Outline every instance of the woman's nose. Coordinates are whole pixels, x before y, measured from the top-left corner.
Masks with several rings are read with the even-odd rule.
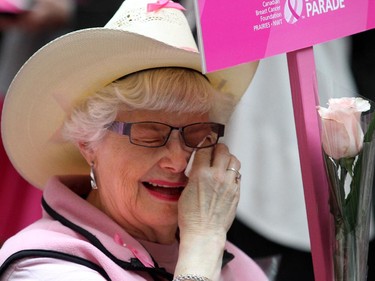
[[[160,163],[163,168],[166,168],[176,173],[183,172],[185,169],[193,149],[186,146],[179,131],[172,131],[169,139],[165,146],[165,151],[166,155],[165,155]]]

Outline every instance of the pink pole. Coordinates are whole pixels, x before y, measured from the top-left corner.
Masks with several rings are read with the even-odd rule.
[[[310,238],[311,250],[314,268],[315,281],[333,281],[333,269],[331,243],[331,221],[332,219],[329,208],[329,187],[324,165],[321,145],[318,114],[316,108],[319,103],[317,91],[317,84],[313,48],[311,47],[287,53],[288,64],[296,129],[305,199]]]

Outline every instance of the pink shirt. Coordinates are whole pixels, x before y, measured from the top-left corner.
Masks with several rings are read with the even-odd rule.
[[[178,254],[178,242],[171,245],[163,245],[134,239],[109,217],[83,199],[88,190],[81,183],[70,189],[57,178],[52,178],[47,184],[43,194],[44,200],[43,205],[44,209],[43,218],[28,227],[6,242],[0,252],[0,265],[11,255],[21,250],[40,249],[56,251],[82,258],[102,268],[107,273],[110,280],[153,280],[147,270],[154,272],[165,272],[162,267],[172,276],[177,262]],[[37,280],[45,280],[49,278],[55,280],[106,280],[96,271],[85,266],[48,257],[20,259],[11,265],[3,276],[1,280],[26,280],[34,276]],[[235,257],[226,263],[221,272],[220,280],[225,281],[238,280],[245,281],[263,281],[268,280],[255,262],[233,245],[228,242],[225,249]],[[74,178],[72,182],[77,183],[82,179]],[[141,270],[131,270],[137,267]],[[131,266],[130,270],[124,267]],[[85,182],[89,182],[86,178]]]

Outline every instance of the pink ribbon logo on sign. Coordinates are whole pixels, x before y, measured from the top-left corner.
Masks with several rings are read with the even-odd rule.
[[[284,17],[287,23],[292,24],[293,24],[299,20],[301,16],[303,9],[303,0],[286,0],[286,2],[284,8]]]

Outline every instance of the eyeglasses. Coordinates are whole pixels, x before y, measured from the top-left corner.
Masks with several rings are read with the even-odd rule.
[[[216,145],[220,137],[224,135],[225,126],[222,124],[210,122],[193,123],[182,127],[176,127],[166,124],[158,122],[137,122],[129,123],[125,122],[115,121],[108,125],[107,129],[116,133],[129,136],[129,140],[132,144],[145,147],[155,148],[164,146],[167,142],[173,129],[179,131],[186,146],[192,148],[207,148]],[[205,141],[201,144],[204,139]]]

